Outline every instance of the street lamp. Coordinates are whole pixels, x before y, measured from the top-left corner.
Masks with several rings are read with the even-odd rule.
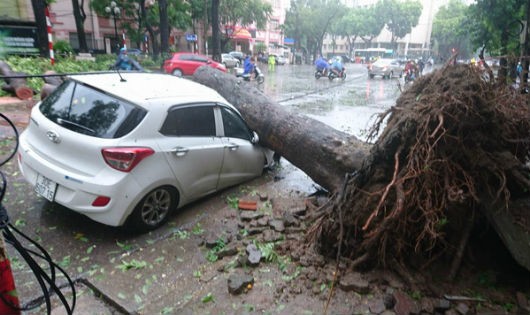
[[[105,8],[105,12],[109,14],[112,14],[114,21],[115,37],[116,51],[120,50],[119,49],[119,45],[117,27],[117,17],[115,16],[119,16],[121,11],[119,7],[117,5],[115,1],[111,1],[110,4],[110,6],[106,6]]]

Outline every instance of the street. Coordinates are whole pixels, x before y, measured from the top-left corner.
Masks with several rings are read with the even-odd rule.
[[[199,239],[204,238],[210,233],[219,233],[214,226],[224,224],[224,228],[238,229],[230,219],[234,217],[233,210],[227,204],[231,198],[265,193],[275,197],[273,208],[283,202],[301,199],[315,191],[315,185],[305,174],[283,159],[279,168],[243,185],[226,190],[185,207],[171,217],[166,225],[148,234],[136,235],[121,228],[109,227],[96,223],[81,215],[38,197],[20,175],[15,160],[11,160],[3,169],[8,179],[4,205],[7,209],[12,224],[46,248],[56,263],[67,271],[72,279],[77,280],[78,296],[78,308],[88,307],[94,314],[121,313],[140,313],[144,314],[172,313],[188,303],[200,308],[202,297],[212,290],[212,286],[226,286],[226,282],[216,281],[216,268],[207,265],[198,246]],[[338,80],[330,81],[326,78],[314,79],[312,65],[293,65],[277,66],[273,72],[261,65],[266,78],[264,84],[258,88],[269,97],[290,110],[302,113],[362,139],[374,116],[393,105],[400,93],[399,80],[368,79],[365,66],[356,64],[346,64],[348,78],[344,81]],[[8,245],[19,298],[24,305],[39,298],[42,293],[31,271]],[[45,309],[42,304],[37,310],[29,312],[42,313]],[[58,282],[64,284],[64,278],[59,278]]]

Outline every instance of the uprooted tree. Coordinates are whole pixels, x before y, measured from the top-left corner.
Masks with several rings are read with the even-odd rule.
[[[307,235],[322,253],[332,257],[347,258],[354,267],[396,266],[424,267],[440,258],[452,258],[450,276],[454,278],[473,229],[487,221],[493,227],[518,263],[530,271],[530,110],[526,97],[503,85],[498,85],[476,68],[465,65],[445,67],[423,77],[402,93],[394,106],[381,115],[371,130],[372,145],[365,144],[354,137],[335,130],[310,118],[287,111],[269,99],[258,90],[236,78],[205,67],[200,68],[193,77],[196,81],[214,88],[240,111],[251,127],[259,133],[263,144],[276,151],[329,191],[332,197],[313,224]]]

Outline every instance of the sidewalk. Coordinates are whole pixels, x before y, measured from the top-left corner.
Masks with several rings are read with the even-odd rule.
[[[16,97],[5,96],[0,98],[0,113],[1,113],[8,117],[17,128],[19,132],[28,125],[29,120],[29,116],[31,109],[38,101],[36,100],[21,100]],[[11,128],[8,123],[5,119],[0,119],[0,127],[1,135],[12,133]]]

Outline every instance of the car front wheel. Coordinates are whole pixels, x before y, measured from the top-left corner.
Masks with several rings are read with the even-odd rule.
[[[174,69],[172,72],[173,75],[175,76],[182,77],[183,74],[181,70],[179,69]]]
[[[169,213],[177,207],[178,201],[178,195],[176,190],[172,187],[166,186],[162,186],[150,191],[138,204],[131,215],[129,225],[137,231],[146,232],[157,228],[163,224],[167,220]]]

